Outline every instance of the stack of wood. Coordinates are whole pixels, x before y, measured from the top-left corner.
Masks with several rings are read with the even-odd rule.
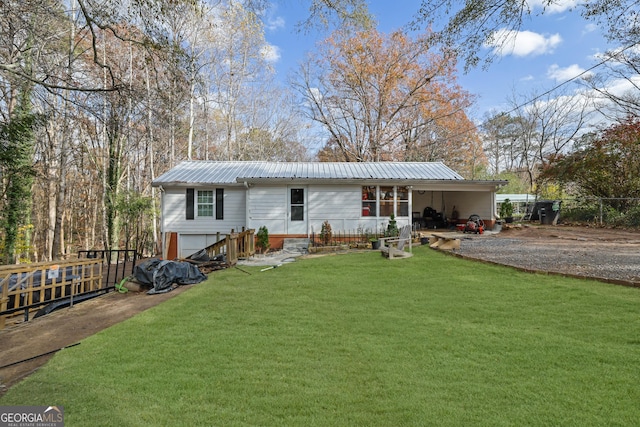
[[[196,265],[201,272],[206,275],[212,272],[228,268],[231,266],[224,259],[222,260],[215,259],[206,261],[201,261],[189,259],[181,259],[180,261],[188,262],[192,264]]]
[[[211,257],[206,249],[202,249],[186,258],[179,260],[196,265],[202,273],[206,275],[213,271],[225,269],[231,266],[228,262],[225,254],[218,254]]]

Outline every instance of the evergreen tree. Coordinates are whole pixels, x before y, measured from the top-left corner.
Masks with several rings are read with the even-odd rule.
[[[15,247],[20,226],[28,224],[30,220],[31,192],[34,176],[34,171],[32,162],[35,139],[35,129],[37,117],[31,110],[31,92],[30,85],[23,85],[23,89],[19,95],[19,101],[9,122],[0,125],[0,167],[2,171],[5,197],[5,202],[2,208],[2,227],[4,231],[4,245],[2,251],[2,258],[5,263],[15,263]]]

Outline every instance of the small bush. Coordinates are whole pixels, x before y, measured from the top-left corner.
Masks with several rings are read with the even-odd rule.
[[[639,228],[640,226],[640,206],[636,206],[638,207],[631,208],[627,214],[626,217],[626,223],[627,227]]]
[[[390,214],[390,218],[385,235],[385,236],[390,237],[394,237],[398,236],[399,232],[395,218],[395,214]]]
[[[270,247],[269,238],[269,234],[268,230],[266,226],[261,226],[256,234],[256,245],[260,250],[261,252],[266,253]]]
[[[604,205],[601,212],[599,203],[588,202],[573,206],[570,208],[564,208],[561,213],[562,222],[575,223],[595,223],[600,224],[600,217],[602,214],[602,221],[605,226],[625,228],[640,228],[640,206],[635,206],[627,208],[623,210],[616,209],[615,207]]]
[[[632,228],[636,228],[640,227],[640,207],[634,207],[624,212],[620,212],[612,208],[606,210],[604,215],[604,219],[607,224],[617,227]]]
[[[506,198],[500,207],[500,216],[502,219],[507,218],[512,218],[513,216],[513,205],[510,200],[510,199]]]
[[[603,213],[603,221],[608,225],[616,227],[626,227],[626,221],[625,214],[613,208],[609,207],[605,207]]]
[[[599,219],[599,208],[595,206],[577,206],[571,208],[563,209],[561,212],[561,217],[563,221],[574,222],[591,222],[595,221]]]
[[[325,220],[322,225],[320,236],[323,244],[326,246],[327,245],[331,242],[332,238],[332,229],[330,223],[326,220]]]

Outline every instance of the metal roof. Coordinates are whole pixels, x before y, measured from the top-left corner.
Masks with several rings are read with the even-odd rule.
[[[458,181],[465,180],[462,176],[440,162],[272,162],[250,161],[184,161],[154,180],[152,185],[205,184],[232,184],[246,182],[272,181],[283,180],[303,180],[307,181],[324,180],[334,180],[411,181]]]
[[[501,203],[508,199],[512,202],[519,202],[523,203],[530,202],[536,202],[536,196],[532,194],[496,194],[496,202]]]

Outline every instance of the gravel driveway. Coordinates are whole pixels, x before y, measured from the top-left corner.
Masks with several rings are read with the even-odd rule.
[[[598,228],[553,226],[513,227],[496,234],[490,233],[480,235],[462,234],[461,248],[455,251],[458,255],[516,267],[527,270],[552,272],[573,276],[597,278],[605,281],[640,287],[640,235],[637,231],[611,230]]]

